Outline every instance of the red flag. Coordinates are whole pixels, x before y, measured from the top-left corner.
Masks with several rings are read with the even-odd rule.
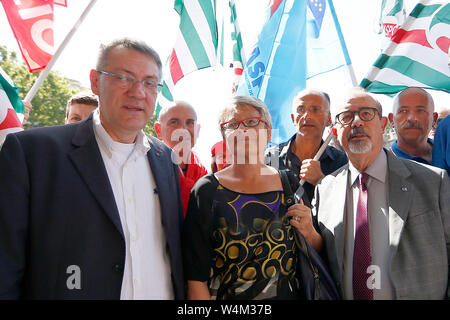
[[[54,50],[53,15],[53,4],[56,3],[62,5],[66,5],[66,1],[56,0],[1,0],[15,37],[18,42],[19,47],[30,72],[38,71],[44,69],[52,57]]]
[[[54,0],[54,4],[59,5],[66,7],[67,7],[67,1],[65,0]]]

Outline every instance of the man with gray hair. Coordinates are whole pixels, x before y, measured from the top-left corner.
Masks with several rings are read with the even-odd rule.
[[[154,125],[155,131],[158,137],[162,139],[164,143],[174,150],[177,158],[173,159],[179,166],[181,194],[184,214],[186,213],[190,192],[192,188],[198,179],[207,174],[207,170],[201,163],[197,155],[192,151],[199,133],[200,126],[197,122],[197,115],[193,107],[188,103],[184,101],[176,101],[162,108],[159,114],[158,120]]]
[[[398,157],[409,159],[422,163],[431,164],[432,160],[432,155],[433,141],[428,136],[438,116],[434,109],[434,104],[433,99],[429,93],[421,88],[413,87],[409,87],[398,94],[394,99],[393,112],[389,114],[389,119],[394,128],[397,135],[397,140],[392,144],[390,151]]]
[[[268,149],[265,154],[265,163],[280,169],[289,169],[295,173],[300,179],[305,179],[304,189],[308,200],[311,201],[313,197],[315,184],[326,175],[331,173],[347,163],[347,159],[344,153],[331,146],[327,146],[319,160],[312,160],[323,142],[322,137],[326,126],[332,124],[330,110],[330,99],[327,93],[311,89],[305,89],[297,94],[293,101],[291,118],[298,132],[288,141]]]
[[[184,299],[184,286],[180,239],[183,216],[180,193],[178,168],[171,160],[172,150],[156,138],[146,135],[142,130],[154,112],[157,91],[161,78],[161,62],[157,53],[143,42],[121,38],[102,48],[96,69],[90,71],[91,89],[99,98],[99,107],[84,121],[68,125],[32,129],[8,135],[0,155],[0,299]]]
[[[361,89],[353,89],[339,107],[336,117],[338,138],[349,159],[349,163],[323,179],[316,188],[313,212],[315,225],[322,237],[322,250],[328,261],[333,276],[340,289],[344,299],[384,300],[397,299],[444,299],[449,297],[450,217],[450,179],[444,170],[396,157],[383,148],[383,135],[388,119],[382,116],[381,106],[375,98]]]

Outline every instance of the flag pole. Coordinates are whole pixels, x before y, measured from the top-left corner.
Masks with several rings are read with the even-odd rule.
[[[31,101],[48,75],[52,68],[72,37],[87,15],[96,2],[98,0],[91,0],[83,12],[78,20],[74,25],[63,41],[60,45],[55,53],[49,62],[46,67],[40,74],[27,94],[24,100],[26,102],[31,102]]]
[[[335,10],[332,0],[328,0],[328,4],[330,8],[330,11],[332,15],[336,30],[337,30],[338,35],[341,46],[346,62],[347,69],[353,86],[358,86],[355,75],[351,60],[350,59],[349,55],[342,32]]]

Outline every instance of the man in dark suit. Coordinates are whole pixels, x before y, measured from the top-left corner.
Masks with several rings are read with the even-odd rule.
[[[91,71],[91,89],[99,98],[99,108],[83,121],[69,125],[32,129],[8,136],[0,153],[0,299],[184,299],[184,288],[180,243],[180,229],[183,219],[178,168],[171,160],[171,150],[157,139],[144,134],[142,129],[153,113],[161,74],[161,62],[157,53],[145,44],[134,40],[122,39],[102,47],[96,69]]]

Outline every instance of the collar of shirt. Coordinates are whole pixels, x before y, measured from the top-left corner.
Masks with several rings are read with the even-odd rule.
[[[396,139],[390,148],[390,151],[398,157],[401,158],[412,160],[422,163],[426,164],[430,164],[428,161],[421,157],[417,156],[413,156],[407,153],[401,149],[398,145],[397,141]],[[432,139],[428,138],[427,137],[427,142],[433,146],[434,141]]]
[[[130,147],[125,144],[114,141],[104,128],[101,123],[100,118],[99,109],[96,109],[93,114],[93,125],[94,131],[100,146],[110,159],[114,154],[122,154]],[[137,135],[135,142],[133,144],[129,144],[133,146],[130,151],[137,156],[145,155],[151,149],[148,139],[145,134],[141,129]]]
[[[384,149],[382,149],[377,157],[374,161],[365,171],[370,177],[375,179],[382,183],[385,183],[387,170],[387,157],[385,153]],[[349,160],[349,170],[351,186],[354,186],[358,179],[360,172],[353,165]],[[370,178],[367,183],[370,184]]]
[[[282,149],[280,153],[280,157],[285,157],[290,160],[289,161],[293,162],[298,165],[301,166],[301,162],[297,155],[292,151],[291,147],[292,143],[296,142],[295,141],[296,135],[295,133],[294,135]],[[319,160],[320,161],[328,157],[332,160],[335,160],[334,155],[330,152],[330,148],[327,147],[324,152],[321,156]],[[318,150],[320,147],[324,142],[322,139],[320,143]]]

